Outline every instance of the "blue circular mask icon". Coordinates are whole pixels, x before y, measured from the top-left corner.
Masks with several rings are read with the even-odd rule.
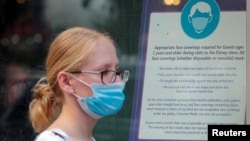
[[[215,0],[189,0],[182,10],[181,19],[181,24],[184,31],[189,37],[196,39],[200,39],[205,38],[214,32],[219,22],[220,16],[220,11],[218,6]]]

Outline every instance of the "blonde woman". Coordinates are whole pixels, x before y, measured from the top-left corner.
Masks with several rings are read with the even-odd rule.
[[[58,35],[56,39],[52,43],[46,61],[46,77],[40,80],[34,89],[34,98],[30,104],[30,120],[35,131],[40,134],[36,137],[36,141],[94,141],[92,133],[94,127],[98,120],[102,117],[116,114],[122,107],[125,97],[123,91],[126,83],[129,77],[129,70],[119,70],[119,62],[116,53],[115,47],[112,40],[107,35],[88,29],[80,27],[75,27],[65,31]]]

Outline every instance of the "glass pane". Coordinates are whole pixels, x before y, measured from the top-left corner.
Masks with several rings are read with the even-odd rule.
[[[8,140],[33,141],[35,134],[32,129],[27,115],[29,103],[32,97],[31,89],[38,80],[45,73],[44,64],[49,46],[54,37],[63,30],[75,26],[82,26],[95,29],[104,32],[108,32],[115,42],[120,63],[120,69],[129,69],[131,74],[125,88],[126,98],[123,109],[117,115],[100,119],[97,124],[92,134],[96,140],[107,141],[128,141],[131,116],[131,108],[133,100],[134,78],[139,35],[141,8],[142,10],[142,0],[77,0],[72,1],[66,0],[39,0],[35,1],[19,0],[2,0],[0,4],[0,81],[0,140]]]

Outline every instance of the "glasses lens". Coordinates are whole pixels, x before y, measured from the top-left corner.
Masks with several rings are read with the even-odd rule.
[[[116,77],[116,72],[112,71],[110,71],[106,70],[108,71],[103,71],[102,74],[102,80],[104,84],[109,84],[114,82]]]
[[[125,70],[121,72],[121,77],[124,82],[127,82],[129,78],[129,71],[127,70]]]
[[[108,70],[107,71],[103,71],[102,74],[102,80],[104,84],[107,84],[114,83],[116,79],[117,75],[119,75],[124,82],[127,82],[129,78],[129,72],[130,71],[126,70],[119,72]]]

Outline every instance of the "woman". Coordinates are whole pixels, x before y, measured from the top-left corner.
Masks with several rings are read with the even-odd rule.
[[[119,70],[119,62],[116,53],[115,47],[112,41],[107,35],[88,29],[80,27],[75,27],[62,32],[52,43],[47,57],[46,66],[46,79],[41,79],[34,89],[34,98],[30,104],[30,119],[34,129],[39,134],[36,139],[36,141],[55,141],[59,140],[74,141],[93,141],[92,131],[98,119],[104,116],[114,115],[122,108],[124,99],[123,91],[129,76],[129,70]]]

